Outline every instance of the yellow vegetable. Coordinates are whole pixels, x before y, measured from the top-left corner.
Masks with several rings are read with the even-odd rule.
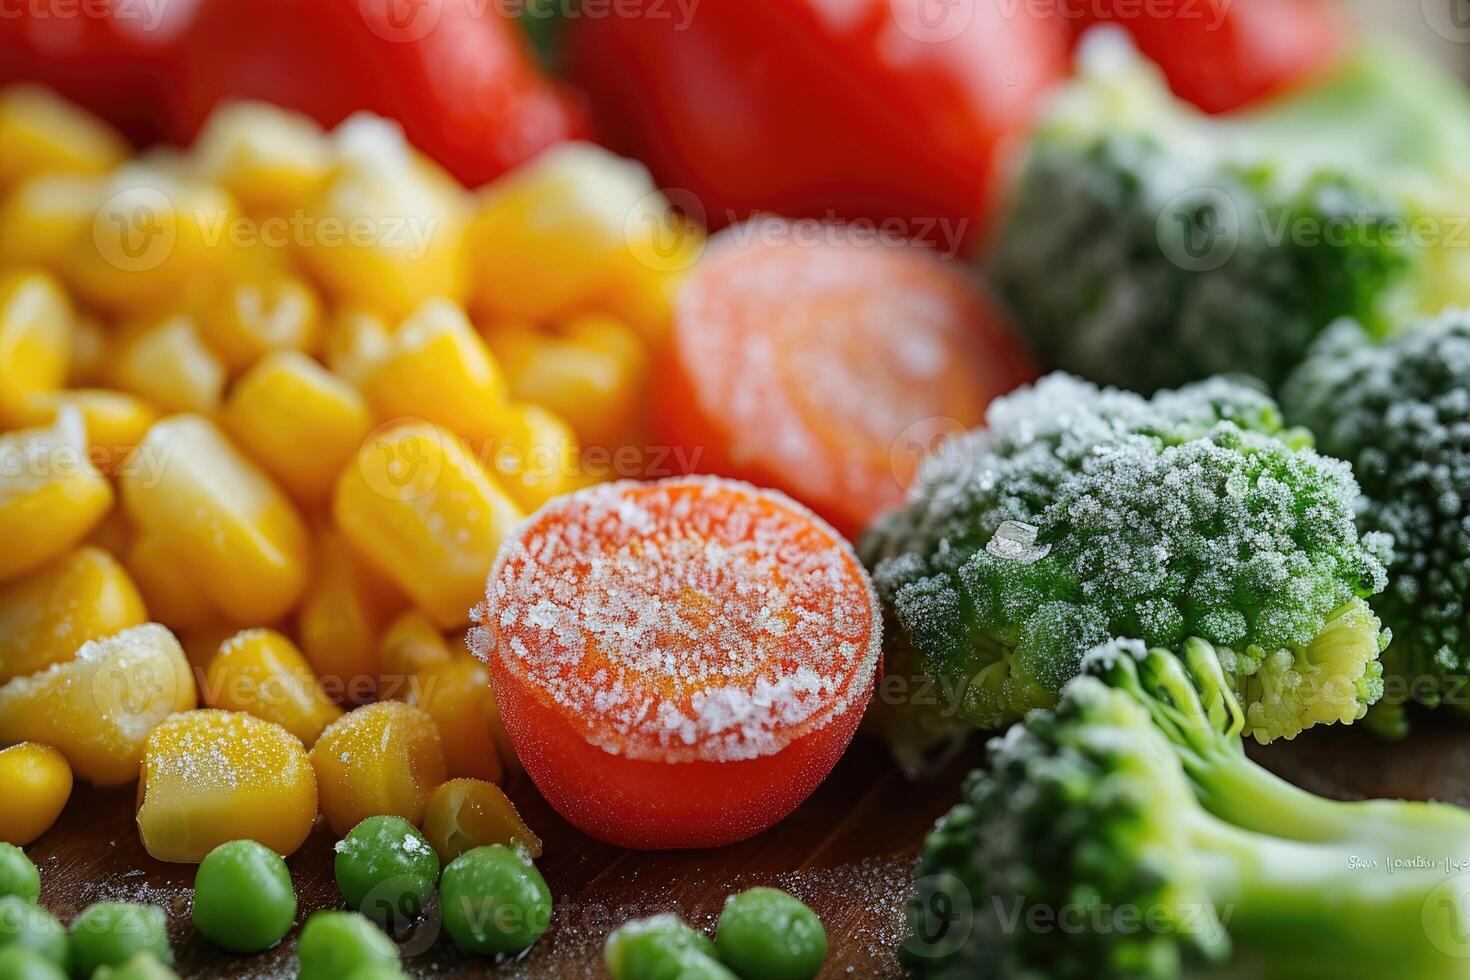
[[[73,312],[65,293],[52,277],[42,272],[31,270],[0,273],[0,427],[28,424],[25,409],[27,400],[36,393],[51,392],[65,384],[69,370],[72,347]]]
[[[377,690],[379,669],[377,651],[378,635],[383,622],[402,606],[403,599],[390,582],[360,559],[336,529],[324,523],[316,534],[317,562],[310,587],[297,615],[297,632],[305,656],[333,700],[357,703],[371,699]]]
[[[0,191],[36,174],[59,172],[87,174],[101,174],[119,164],[127,154],[127,144],[119,134],[100,120],[41,86],[22,84],[0,89],[0,144],[5,150],[0,156]]]
[[[127,784],[137,778],[146,738],[169,715],[192,708],[197,704],[194,676],[177,640],[165,627],[150,622],[83,645],[72,660],[57,664],[40,673],[13,679],[0,688],[0,743],[35,741],[55,747],[66,759],[77,777],[102,786]]]
[[[103,472],[112,473],[145,436],[147,431],[159,418],[159,413],[146,401],[129,393],[105,389],[71,389],[33,394],[26,400],[22,413],[22,425],[41,426],[53,424],[67,408],[74,410],[84,419],[89,445],[89,457]]]
[[[308,352],[315,349],[319,340],[321,313],[316,295],[299,278],[273,273],[230,284],[201,311],[198,320],[198,334],[231,374],[238,374],[272,351],[290,350]]]
[[[0,591],[0,683],[70,660],[82,644],[148,621],[141,596],[125,570],[112,555],[96,547],[83,546]]]
[[[496,433],[488,445],[489,464],[500,481],[524,512],[534,512],[550,499],[577,488],[580,475],[578,440],[570,426],[558,415],[536,404],[515,402],[502,414]]]
[[[421,710],[400,702],[388,701],[365,706],[348,713],[324,731],[309,754],[319,785],[321,811],[339,838],[364,818],[377,815],[397,815],[416,825],[422,825],[429,796],[447,777],[440,737],[433,720]]]
[[[28,845],[45,833],[55,822],[64,808],[72,790],[73,776],[65,758],[52,747],[32,742],[23,742],[0,751],[0,799],[6,800],[6,806],[0,808],[0,840],[18,846]]]
[[[489,685],[488,670],[482,662],[463,654],[446,663],[427,667],[408,686],[408,702],[422,708],[435,722],[440,733],[448,774],[454,777],[471,777],[497,783],[503,778],[503,769],[496,749],[495,730],[502,727],[499,710]]]
[[[278,213],[304,205],[326,181],[333,165],[332,147],[320,127],[310,118],[270,104],[258,102],[239,102],[219,106],[209,117],[191,150],[202,176],[229,190],[246,209],[256,214]]]
[[[176,630],[190,630],[214,622],[219,617],[202,592],[202,584],[176,559],[162,536],[151,532],[134,532],[121,555],[124,564],[142,596],[152,618]]]
[[[0,201],[0,260],[10,264],[34,264],[58,270],[71,244],[91,223],[101,200],[102,184],[99,178],[64,174],[45,174],[24,181]]]
[[[294,852],[307,838],[317,814],[316,776],[300,741],[280,726],[246,714],[205,709],[178,714],[159,725],[148,740],[142,767],[137,824],[146,851],[157,860],[197,864],[217,845],[236,839],[252,839],[285,856]]]
[[[327,328],[325,359],[330,370],[354,385],[361,387],[390,352],[391,334],[387,323],[381,316],[359,309],[349,308],[338,313]]]
[[[443,634],[429,618],[417,610],[408,610],[393,620],[384,630],[379,644],[381,672],[385,696],[404,696],[418,673],[430,668],[450,663],[452,656]]]
[[[226,371],[219,359],[200,339],[194,319],[179,313],[133,331],[121,341],[111,368],[111,379],[118,387],[142,397],[168,411],[212,414],[218,409],[226,380]]]
[[[327,698],[303,655],[285,636],[268,629],[247,629],[225,640],[208,664],[203,692],[206,702],[213,707],[248,713],[280,725],[309,747],[323,730],[343,713]]]
[[[477,847],[498,844],[513,848],[520,847],[533,859],[542,855],[542,842],[525,823],[511,802],[496,784],[474,779],[452,779],[437,788],[430,798],[423,828],[424,833],[444,864]]]
[[[294,506],[272,481],[242,456],[210,421],[196,415],[179,415],[156,423],[123,467],[119,485],[130,517],[141,531],[156,537],[219,613],[237,623],[271,623],[293,609],[305,589],[310,567],[308,532]]]

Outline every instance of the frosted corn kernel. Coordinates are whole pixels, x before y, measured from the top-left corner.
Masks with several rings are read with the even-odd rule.
[[[586,143],[572,143],[548,150],[532,163],[485,188],[467,238],[474,309],[486,315],[543,319],[569,312],[601,291],[613,276],[625,270],[624,258],[650,221],[663,221],[669,207],[643,166]]]
[[[354,464],[346,467],[336,487],[333,512],[336,524],[358,552],[387,575],[443,629],[466,624],[470,608],[482,599],[485,579],[502,540],[521,519],[521,512],[456,435],[426,423],[414,423],[381,430],[368,438]]]
[[[46,174],[28,179],[12,190],[0,205],[0,261],[13,264],[38,264],[50,269],[59,268],[73,242],[92,222],[102,197],[102,183],[98,178],[63,174]]]
[[[333,152],[325,134],[313,119],[263,102],[238,102],[220,106],[212,112],[191,149],[201,175],[232,192],[247,210],[257,213],[277,213],[302,205],[326,182],[333,165]]]
[[[162,536],[150,532],[140,532],[132,534],[121,557],[153,618],[175,630],[189,630],[214,621],[218,616],[201,590],[201,583],[176,559]]]
[[[72,660],[57,664],[40,673],[13,679],[0,688],[0,742],[35,741],[55,747],[65,758],[78,778],[103,786],[127,784],[137,778],[146,738],[169,714],[194,708],[197,696],[193,674],[178,641],[165,627],[151,622],[82,645]]]
[[[0,683],[39,671],[71,659],[82,644],[146,622],[147,616],[141,596],[124,569],[113,556],[96,547],[84,546],[0,590]]]
[[[309,352],[317,348],[321,326],[320,304],[311,289],[297,277],[277,274],[257,277],[229,284],[215,301],[207,304],[198,319],[198,332],[203,341],[217,356],[229,373],[240,373],[270,352],[285,350]]]
[[[506,409],[489,444],[490,463],[497,477],[523,511],[532,513],[549,500],[576,488],[580,469],[578,441],[570,426],[554,412],[535,404],[515,403]]]
[[[0,144],[6,148],[0,158],[0,190],[9,187],[30,175],[56,172],[102,174],[119,163],[127,156],[128,148],[122,136],[100,120],[40,85],[11,85],[0,91]]]
[[[362,819],[378,815],[397,815],[416,825],[421,825],[430,793],[447,778],[440,736],[432,719],[419,709],[394,700],[357,708],[327,728],[311,750],[311,761],[318,777],[321,810],[335,834],[343,836]]]
[[[195,415],[179,415],[156,423],[122,469],[119,483],[128,513],[140,530],[157,537],[179,565],[198,585],[212,607],[227,618],[240,623],[273,622],[293,608],[303,593],[311,564],[306,527],[291,502],[269,479],[242,456],[210,421]]]
[[[391,333],[385,320],[379,316],[360,309],[349,309],[340,312],[333,318],[327,329],[325,359],[329,370],[360,388],[389,354],[391,343]]]
[[[118,387],[142,397],[168,411],[211,414],[218,409],[226,380],[226,372],[221,362],[199,337],[193,318],[180,314],[139,329],[120,341],[111,370],[111,378]]]
[[[262,359],[234,385],[224,408],[223,422],[240,446],[306,508],[315,508],[329,500],[335,480],[353,458],[373,425],[366,401],[357,389],[305,355],[294,352],[277,352]]]
[[[124,392],[98,388],[94,389],[69,389],[34,394],[26,400],[22,413],[24,425],[52,425],[62,412],[70,407],[82,415],[86,428],[91,458],[104,472],[112,473],[140,442],[148,430],[159,418],[159,414],[149,403],[138,397]]]
[[[436,789],[429,800],[423,829],[425,835],[445,865],[460,855],[477,847],[498,844],[523,851],[530,858],[539,858],[542,853],[542,842],[526,824],[502,790],[492,783],[474,779],[460,778],[446,782]]]
[[[465,654],[443,664],[428,667],[414,678],[408,689],[408,701],[424,710],[435,722],[439,730],[448,774],[453,777],[469,777],[495,782],[501,781],[504,775],[493,734],[502,725],[498,708],[489,684],[488,669],[478,660]]]
[[[88,535],[109,511],[113,501],[112,486],[89,460],[85,423],[79,412],[69,409],[59,412],[55,424],[47,428],[27,429],[0,436],[0,566],[0,582],[11,580],[63,555]]]
[[[474,443],[493,434],[507,402],[507,388],[499,368],[485,343],[456,304],[436,298],[422,305],[398,327],[390,340],[387,355],[365,379],[363,387],[378,419],[418,418],[441,426]]]
[[[435,624],[421,612],[411,609],[400,614],[384,629],[379,645],[381,674],[388,683],[383,691],[387,696],[406,692],[408,682],[421,671],[451,662],[452,655],[443,635]],[[389,690],[390,686],[398,690]]]
[[[268,629],[249,629],[238,633],[224,641],[207,666],[203,694],[212,707],[248,713],[279,725],[310,747],[322,731],[343,713],[327,698],[304,656],[285,636]]]
[[[403,317],[430,297],[464,298],[463,237],[467,206],[464,192],[446,175],[437,171],[410,148],[396,123],[360,114],[349,119],[333,134],[340,165],[304,210],[313,227],[339,226],[360,232],[337,240],[304,243],[298,254],[314,275],[339,302],[357,303],[392,317]]]
[[[0,751],[0,799],[6,800],[6,806],[0,812],[0,841],[19,846],[28,845],[45,833],[59,817],[71,793],[73,782],[71,770],[62,754],[49,746],[31,742],[23,742]]]
[[[402,596],[381,574],[366,565],[354,552],[342,535],[328,524],[321,525],[316,534],[317,563],[309,590],[297,614],[297,634],[307,659],[334,699],[357,703],[371,698],[376,691],[379,668],[377,649],[379,632],[385,620],[402,606]]]
[[[317,788],[314,770],[300,741],[282,727],[248,714],[204,709],[175,715],[159,725],[148,739],[143,761],[136,820],[144,848],[157,860],[196,864],[216,846],[232,840],[251,839],[285,856],[294,852],[308,836],[317,813]]]
[[[0,274],[0,427],[29,424],[25,410],[26,400],[37,393],[54,391],[65,384],[69,370],[72,346],[73,310],[59,284],[48,274],[33,270],[19,270]]]

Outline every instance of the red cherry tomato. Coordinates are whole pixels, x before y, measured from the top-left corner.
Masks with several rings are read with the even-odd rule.
[[[703,0],[649,5],[641,16],[580,16],[570,23],[565,56],[592,103],[595,123],[614,148],[647,162],[663,186],[683,189],[699,201],[711,226],[723,227],[761,208],[790,216],[900,221],[908,236],[948,249],[958,239],[973,243],[983,232],[998,161],[1032,120],[1041,94],[1068,72],[1067,31],[1061,18],[1032,16],[1027,4],[993,0]]]

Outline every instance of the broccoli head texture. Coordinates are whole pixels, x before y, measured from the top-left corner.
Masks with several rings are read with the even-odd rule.
[[[1286,429],[1272,400],[1246,382],[1215,379],[1149,399],[1055,374],[992,404],[986,427],[944,448],[922,475],[908,504],[875,524],[862,544],[891,625],[888,672],[934,694],[934,709],[906,704],[889,728],[901,752],[941,731],[934,713],[980,728],[995,728],[1053,702],[1091,647],[1115,635],[1131,635],[1163,647],[1197,635],[1225,649],[1233,686],[1246,705],[1249,733],[1261,741],[1293,736],[1310,725],[1359,719],[1381,692],[1382,628],[1362,599],[1385,585],[1377,538],[1362,538],[1354,522],[1358,488],[1347,464],[1315,453],[1304,431]]]
[[[967,778],[961,802],[926,839],[917,867],[904,958],[919,975],[940,980],[1154,980],[1239,976],[1298,979],[1391,976],[1405,980],[1464,980],[1470,976],[1467,942],[1470,908],[1464,889],[1446,884],[1445,862],[1470,855],[1470,814],[1453,806],[1397,801],[1333,802],[1295,788],[1246,759],[1240,737],[1245,719],[1213,645],[1191,637],[1176,654],[1132,640],[1111,640],[1088,653],[1083,675],[1068,684],[1055,710],[1039,710],[990,744],[987,764]],[[1366,854],[1393,864],[1394,874],[1365,866]]]
[[[1393,537],[1387,589],[1373,600],[1377,612],[1393,630],[1395,641],[1383,658],[1389,689],[1377,719],[1394,730],[1402,730],[1406,703],[1437,707],[1447,700],[1464,709],[1470,683],[1470,467],[1470,312],[1455,311],[1380,343],[1355,323],[1344,322],[1327,331],[1283,388],[1283,402],[1290,416],[1317,431],[1323,450],[1351,462],[1364,492],[1359,515],[1361,527]]]
[[[1463,254],[1466,184],[1459,161],[1470,146],[1470,116],[1458,85],[1393,50],[1364,52],[1319,85],[1250,113],[1229,117],[1207,117],[1172,97],[1157,70],[1112,38],[1091,39],[1082,78],[1063,94],[1036,135],[1018,176],[989,261],[989,275],[1045,364],[1103,383],[1149,392],[1220,373],[1247,372],[1275,385],[1298,362],[1312,339],[1336,318],[1349,315],[1383,332],[1411,311],[1438,310],[1449,302],[1470,302],[1470,269]]]

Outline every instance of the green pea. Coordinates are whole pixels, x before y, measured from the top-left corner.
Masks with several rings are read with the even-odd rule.
[[[45,957],[64,970],[70,967],[70,946],[65,928],[45,909],[13,896],[0,897],[0,949],[21,948]]]
[[[810,980],[819,970],[827,954],[827,938],[821,922],[811,909],[787,893],[771,888],[754,888],[728,898],[718,922],[715,944],[722,961],[744,980]]]
[[[355,971],[373,967],[398,969],[399,957],[397,947],[372,921],[357,913],[342,911],[318,911],[308,918],[298,940],[299,980],[341,980]]]
[[[381,923],[411,921],[419,917],[439,878],[440,864],[437,854],[424,836],[411,823],[398,816],[374,816],[361,821],[336,845],[335,876],[340,889],[349,906]]]
[[[473,849],[457,857],[445,870],[441,887],[441,911],[445,929],[461,950],[482,955],[510,955],[520,953],[535,943],[549,927],[551,916],[551,895],[543,878],[529,859],[519,852],[498,844]]]
[[[275,946],[294,925],[297,902],[289,871],[283,858],[268,848],[252,840],[236,840],[220,845],[211,851],[200,864],[196,873],[192,919],[199,932],[216,944],[232,952],[256,952]]]
[[[67,974],[51,960],[32,951],[18,946],[0,948],[0,980],[67,980]]]
[[[609,936],[604,949],[605,962],[614,980],[733,980],[734,975],[719,963],[715,946],[704,934],[690,927],[671,914],[627,922]]]
[[[0,842],[0,896],[15,896],[33,903],[38,900],[40,891],[40,876],[36,867],[19,847],[8,843]]]
[[[99,969],[90,980],[179,980],[178,975],[168,967],[160,963],[157,958],[148,952],[139,952],[122,965],[117,967],[105,966]]]
[[[90,977],[102,966],[121,966],[139,952],[151,952],[161,963],[172,964],[173,956],[166,934],[166,917],[163,910],[155,906],[110,902],[101,902],[89,906],[72,922],[70,931],[72,956],[74,971],[82,977]]]

